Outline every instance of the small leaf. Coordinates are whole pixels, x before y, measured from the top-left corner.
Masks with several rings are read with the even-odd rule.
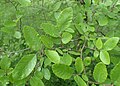
[[[72,57],[68,54],[63,54],[63,57],[61,57],[61,64],[64,64],[69,66],[70,64],[71,66],[72,61]]]
[[[88,81],[88,76],[84,74],[82,74],[82,78],[86,81]]]
[[[53,37],[59,37],[60,33],[59,35],[59,31],[53,24],[49,23],[43,23],[42,26],[43,31],[47,34],[48,34]]]
[[[87,86],[87,84],[85,82],[80,76],[76,75],[74,78],[74,79],[78,86]]]
[[[63,31],[66,30],[67,27],[68,29],[71,24],[73,16],[73,9],[71,7],[67,7],[69,8],[66,8],[62,11],[57,20],[57,26],[59,29],[61,33]]]
[[[44,47],[51,48],[53,47],[53,42],[50,37],[43,35],[42,34],[41,39],[42,43],[46,46]]]
[[[95,67],[93,72],[93,76],[96,81],[100,83],[104,82],[106,79],[108,74],[107,71],[106,66],[101,62],[99,62]]]
[[[95,44],[98,49],[100,50],[102,48],[103,44],[101,39],[99,38],[98,38]]]
[[[37,60],[36,56],[34,54],[30,54],[28,55],[22,57],[22,58],[18,63],[12,73],[13,79],[16,80],[20,80],[26,77],[31,73],[34,68],[36,64]]]
[[[71,33],[72,33],[76,32],[71,28],[68,28],[64,31]]]
[[[66,65],[62,64],[54,64],[52,67],[53,73],[58,77],[64,79],[68,79],[72,76],[73,72],[74,72],[72,68]]]
[[[113,38],[109,38],[104,44],[104,48],[103,46],[104,50],[108,50],[107,51],[111,50],[116,46],[119,41],[119,38],[117,37],[111,37]]]
[[[72,35],[70,33],[66,32],[65,31],[62,35],[62,41],[65,45],[66,44],[72,39]]]
[[[37,50],[41,49],[41,42],[39,36],[38,38],[38,33],[36,32],[34,28],[27,26],[23,28],[23,32],[26,43],[30,46],[30,48],[34,49],[32,50]]]
[[[120,62],[116,65],[115,66],[111,71],[110,74],[110,77],[113,82],[117,81],[120,77]]]
[[[109,65],[110,64],[110,60],[109,53],[106,51],[100,51],[100,59],[104,64]]]
[[[45,53],[47,57],[52,61],[50,62],[56,63],[60,63],[60,57],[56,51],[52,50],[46,50]]]
[[[106,16],[102,14],[100,15],[99,15],[98,19],[97,19],[100,26],[104,26],[108,24],[108,20]]]
[[[10,67],[11,63],[10,57],[9,59],[7,56],[5,56],[1,59],[0,64],[1,69],[6,70]]]
[[[79,52],[71,51],[67,51],[71,54],[76,55],[80,55],[80,53]]]
[[[46,67],[51,64],[51,62],[49,58],[46,58],[44,62],[44,67]]]
[[[55,3],[55,5],[54,3],[52,7],[53,11],[57,11],[60,7],[61,5],[61,1],[58,2]]]
[[[31,78],[30,81],[30,86],[44,86],[44,84],[41,79],[35,76]]]
[[[43,79],[43,73],[39,71],[36,71],[34,75],[35,77],[39,77],[37,78]]]
[[[29,6],[31,4],[31,0],[16,0],[23,6]]]
[[[75,62],[75,67],[77,72],[80,73],[84,70],[84,67],[82,59],[78,57]]]
[[[47,68],[43,68],[42,73],[43,71],[44,78],[47,80],[49,80],[51,76],[50,72]]]
[[[96,49],[94,52],[94,56],[96,59],[99,55],[99,53]]]
[[[84,60],[84,64],[85,66],[89,66],[91,63],[91,57],[86,57]]]
[[[21,33],[18,31],[16,31],[14,35],[15,38],[20,39],[21,37]]]
[[[85,4],[88,6],[92,5],[91,4],[91,0],[84,0]]]

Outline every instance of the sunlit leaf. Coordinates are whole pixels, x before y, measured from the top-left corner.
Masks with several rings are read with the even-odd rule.
[[[99,62],[95,67],[93,72],[93,76],[96,81],[100,83],[104,82],[106,79],[108,74],[107,71],[106,66],[101,62]]]
[[[20,80],[28,76],[33,70],[36,64],[37,60],[36,55],[32,54],[28,54],[30,55],[23,56],[22,58],[18,63],[12,73],[12,75],[14,80]]]
[[[45,53],[47,57],[52,61],[50,62],[56,63],[60,63],[60,57],[58,53],[56,51],[52,50],[46,50]]]
[[[58,77],[64,79],[68,79],[72,76],[73,72],[73,69],[70,67],[66,65],[62,64],[54,64],[52,67],[53,73]]]

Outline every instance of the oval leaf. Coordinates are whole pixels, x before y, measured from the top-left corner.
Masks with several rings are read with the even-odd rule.
[[[72,76],[73,72],[74,72],[72,68],[66,65],[62,64],[54,64],[52,67],[53,73],[58,77],[64,79],[68,79]]]
[[[31,78],[30,81],[30,86],[44,86],[44,84],[41,79],[35,76]]]
[[[106,51],[100,51],[100,59],[104,64],[109,65],[110,64],[110,60],[109,53]]]
[[[42,37],[41,35],[41,39],[42,43],[46,46],[44,47],[51,48],[53,47],[53,42],[50,37],[43,35]]]
[[[63,31],[66,30],[66,28],[68,28],[71,24],[73,16],[73,9],[70,7],[66,8],[61,12],[61,13],[57,20],[57,25],[60,30],[61,33]]]
[[[110,77],[113,82],[117,81],[120,77],[120,62],[111,70]]]
[[[96,81],[100,83],[104,82],[106,79],[108,74],[107,71],[106,66],[101,62],[99,62],[95,67],[93,72],[93,76]]]
[[[34,28],[27,26],[25,27],[24,27],[23,31],[24,37],[26,42],[30,47],[31,48],[34,50],[38,50],[41,49],[41,42],[39,36],[38,38],[38,33],[36,32]]]
[[[56,51],[52,50],[46,50],[45,53],[47,57],[52,61],[50,62],[56,63],[60,63],[60,57]]]
[[[66,32],[65,31],[62,35],[62,41],[65,45],[66,44],[72,39],[72,35],[70,33]]]
[[[87,84],[85,82],[80,76],[76,75],[74,78],[75,82],[79,85],[77,86],[87,86]]]
[[[2,58],[0,62],[0,65],[1,69],[6,70],[10,67],[11,63],[10,57],[9,59],[7,56],[5,56],[3,57]]]
[[[42,71],[44,75],[44,78],[47,80],[49,80],[51,76],[50,71],[46,68],[45,67]]]
[[[84,70],[84,67],[82,59],[78,57],[75,62],[75,67],[77,72],[80,73]]]
[[[72,61],[72,57],[68,54],[64,54],[62,58],[61,56],[61,64],[64,64],[69,66],[70,64],[71,66]]]
[[[98,38],[95,44],[98,49],[100,50],[102,48],[103,44],[101,39],[99,38]]]
[[[37,61],[36,55],[32,54],[28,54],[30,55],[23,56],[22,58],[18,63],[13,71],[12,75],[14,80],[18,80],[22,79],[26,77],[31,73],[35,66]]]
[[[108,50],[108,51],[113,49],[117,44],[119,42],[119,38],[117,37],[111,37],[113,38],[109,38],[104,44],[104,48],[103,46],[104,50]]]
[[[86,57],[84,60],[84,64],[85,66],[89,66],[91,63],[91,57]]]
[[[97,19],[100,26],[104,26],[108,24],[108,20],[106,16],[102,14],[103,15],[99,15],[98,19]]]
[[[59,30],[57,29],[56,28],[53,24],[49,23],[43,23],[42,26],[43,31],[47,34],[48,34],[53,37],[59,37]]]

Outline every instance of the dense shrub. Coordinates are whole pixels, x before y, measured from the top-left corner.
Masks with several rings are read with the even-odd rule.
[[[119,40],[120,36],[120,0],[0,0],[0,86],[120,86],[120,44]]]

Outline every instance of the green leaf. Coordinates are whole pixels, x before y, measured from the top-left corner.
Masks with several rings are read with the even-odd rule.
[[[16,0],[23,6],[29,6],[31,4],[31,0]]]
[[[84,60],[84,64],[85,66],[89,66],[91,63],[91,57],[85,57]]]
[[[34,49],[32,50],[37,50],[41,49],[41,42],[39,37],[37,36],[39,36],[37,32],[36,32],[34,28],[27,26],[25,28],[24,26],[23,32],[26,43],[30,46],[30,48]]]
[[[52,61],[50,62],[56,63],[60,63],[60,57],[58,53],[56,51],[52,50],[46,50],[45,53],[47,57]]]
[[[119,74],[120,70],[120,62],[116,65],[115,66],[111,71],[110,73],[110,77],[113,82],[117,81],[120,77],[120,72]]]
[[[47,68],[43,68],[42,73],[43,71],[44,78],[47,80],[49,80],[51,76],[50,72]]]
[[[84,70],[84,67],[82,59],[79,57],[78,57],[75,62],[75,67],[77,72],[80,73]]]
[[[104,48],[103,46],[104,50],[108,50],[107,51],[111,50],[116,46],[119,41],[119,38],[117,37],[111,37],[113,38],[109,38],[104,44]]]
[[[5,56],[3,57],[2,58],[0,62],[0,65],[1,69],[6,70],[10,67],[11,63],[10,57],[9,59],[7,56]]]
[[[71,24],[73,16],[73,9],[71,7],[67,7],[69,8],[66,8],[62,11],[57,20],[57,26],[59,29],[61,33],[63,31],[66,30],[67,27],[68,29]]]
[[[55,5],[54,3],[52,7],[53,11],[57,11],[60,7],[61,5],[61,1],[58,2],[55,3]]]
[[[87,84],[85,82],[80,76],[76,75],[74,78],[74,79],[78,86],[87,86]]]
[[[36,71],[34,75],[35,77],[39,77],[37,78],[43,79],[43,73],[39,71]]]
[[[18,31],[16,31],[14,35],[15,38],[20,39],[21,37],[21,33]]]
[[[72,35],[70,33],[66,32],[65,31],[62,35],[62,41],[64,44],[68,44],[66,43],[70,42],[71,38],[72,40]]]
[[[96,40],[95,46],[96,44],[96,47],[100,50],[103,46],[102,40],[99,38]]]
[[[46,58],[44,62],[44,67],[46,67],[51,64],[51,62],[49,58]]]
[[[64,31],[71,33],[72,33],[76,32],[71,28],[68,28]]]
[[[100,59],[104,64],[109,65],[110,63],[110,57],[108,52],[106,51],[100,51]]]
[[[106,79],[108,74],[107,71],[106,66],[101,62],[99,62],[95,67],[93,72],[93,76],[96,81],[100,83],[104,82]]]
[[[94,52],[94,56],[96,59],[99,55],[99,53],[96,49]]]
[[[23,56],[22,58],[18,63],[12,73],[13,79],[15,80],[19,80],[24,78],[28,76],[33,70],[36,64],[37,60],[36,55],[32,54],[28,54],[30,55]]]
[[[73,72],[74,72],[72,68],[66,65],[62,64],[54,64],[52,67],[53,73],[58,77],[64,79],[68,79],[72,76]]]
[[[112,0],[106,0],[105,2],[105,6],[111,6],[112,4]]]
[[[43,23],[42,26],[43,31],[47,34],[53,37],[59,37],[60,36],[59,31],[53,24],[49,23]]]
[[[80,53],[79,52],[71,51],[67,51],[71,54],[76,55],[80,55]]]
[[[63,58],[62,56],[60,62],[61,60],[61,64],[64,64],[69,66],[70,64],[71,66],[72,61],[72,57],[68,54],[63,54]]]
[[[88,6],[92,5],[91,4],[91,0],[84,0],[85,4]]]
[[[35,76],[31,78],[30,81],[30,86],[44,86],[44,84],[41,79]]]
[[[97,19],[100,26],[104,26],[108,24],[108,20],[106,16],[102,14],[100,15],[99,15],[98,19]]]
[[[86,81],[88,81],[88,76],[84,74],[82,74],[82,78]]]
[[[0,69],[0,77],[2,77],[6,74],[4,70]]]
[[[53,47],[53,42],[50,37],[43,35],[42,34],[41,39],[42,43],[46,46],[44,47],[51,48]]]

